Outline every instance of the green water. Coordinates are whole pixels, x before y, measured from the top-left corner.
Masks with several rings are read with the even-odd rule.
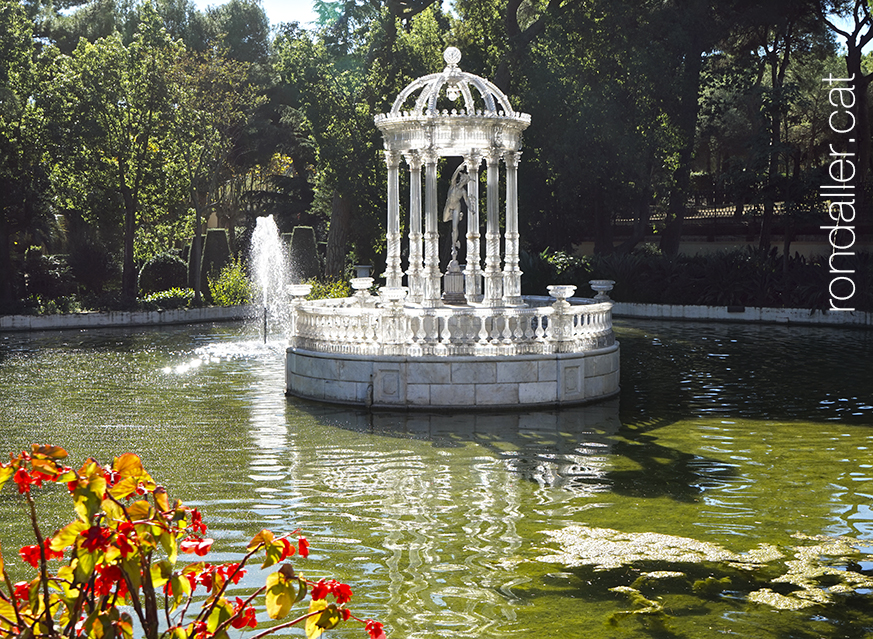
[[[622,351],[622,391],[619,400],[565,411],[490,415],[373,415],[284,398],[281,347],[260,344],[255,327],[224,325],[168,329],[0,335],[0,444],[12,452],[38,441],[64,445],[77,463],[89,455],[105,461],[127,450],[139,452],[153,476],[179,498],[202,509],[216,542],[217,560],[239,558],[248,539],[264,526],[283,533],[301,527],[314,546],[309,559],[296,566],[309,576],[333,575],[353,585],[355,612],[383,620],[392,637],[706,637],[726,635],[754,638],[873,637],[873,594],[865,592],[799,611],[777,610],[747,601],[747,594],[778,573],[778,566],[748,575],[717,564],[673,567],[653,562],[602,572],[539,561],[558,547],[543,533],[578,524],[632,533],[653,532],[698,539],[744,553],[764,541],[787,549],[798,543],[791,534],[846,535],[873,542],[873,334],[861,331],[634,321],[617,325]],[[662,604],[669,617],[665,628],[638,614],[609,625],[610,615],[635,608],[626,596],[608,589],[632,584],[643,571],[681,569],[688,577],[641,588],[645,596]],[[0,539],[11,571],[26,574],[13,551],[26,542],[20,503],[8,485],[0,496]],[[47,529],[68,522],[61,495],[40,495]],[[707,576],[730,577],[732,583],[719,593],[695,594],[690,583]],[[366,636],[356,627],[332,631],[334,637]],[[861,556],[857,570],[873,570],[873,556]],[[263,578],[252,572],[241,584],[251,588]]]

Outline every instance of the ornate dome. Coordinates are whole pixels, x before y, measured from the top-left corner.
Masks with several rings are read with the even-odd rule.
[[[421,77],[411,83],[397,97],[390,112],[393,115],[400,115],[404,106],[414,94],[419,93],[413,108],[405,112],[411,115],[437,115],[437,100],[443,94],[452,104],[463,95],[465,114],[500,115],[519,115],[514,112],[506,95],[491,82],[473,74],[461,71],[457,64],[461,58],[461,51],[454,47],[448,47],[443,56],[447,64],[443,72]],[[478,107],[471,88],[475,90],[480,103]]]
[[[491,82],[476,75],[462,71],[458,65],[462,54],[456,47],[448,47],[443,56],[447,65],[442,72],[421,77],[412,82],[397,96],[389,113],[376,115],[375,124],[383,133],[386,149],[394,151],[432,150],[441,155],[461,155],[473,148],[483,149],[492,148],[500,152],[519,150],[521,142],[521,132],[530,125],[530,115],[514,111],[506,95]],[[463,97],[463,107],[439,110],[439,106],[454,105]]]

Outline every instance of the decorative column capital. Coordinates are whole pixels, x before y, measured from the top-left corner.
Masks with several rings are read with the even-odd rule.
[[[420,170],[423,163],[423,159],[421,154],[417,151],[409,151],[411,152],[404,153],[403,156],[411,171],[415,171]]]
[[[517,168],[523,151],[517,150],[519,151],[510,151],[504,152],[503,157],[504,161],[508,167]]]
[[[482,155],[488,165],[498,164],[500,160],[504,153],[499,149],[494,147],[492,147],[483,151]]]
[[[483,158],[483,153],[477,149],[472,149],[471,151],[463,156],[464,161],[467,167],[468,171],[478,171],[478,170]]]
[[[389,168],[398,168],[401,158],[401,153],[397,151],[385,150],[384,153],[384,157],[386,164]]]
[[[423,161],[426,165],[436,165],[439,159],[439,155],[434,149],[428,149],[421,152],[421,157]]]

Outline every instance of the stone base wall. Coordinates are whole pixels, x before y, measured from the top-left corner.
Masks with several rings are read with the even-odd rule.
[[[379,357],[322,353],[294,348],[288,348],[286,359],[286,394],[314,400],[379,408],[440,409],[465,410],[549,406],[587,403],[615,395],[619,389],[619,344],[582,353],[494,357],[426,357],[414,358],[383,356]]]

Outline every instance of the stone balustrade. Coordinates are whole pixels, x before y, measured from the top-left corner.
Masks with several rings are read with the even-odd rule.
[[[339,300],[295,301],[292,306],[290,347],[316,352],[355,355],[394,356],[506,356],[586,352],[614,345],[610,302],[595,303],[577,298],[544,304],[545,298],[527,298],[527,307],[490,307],[466,306],[423,307],[375,297],[358,296]]]

